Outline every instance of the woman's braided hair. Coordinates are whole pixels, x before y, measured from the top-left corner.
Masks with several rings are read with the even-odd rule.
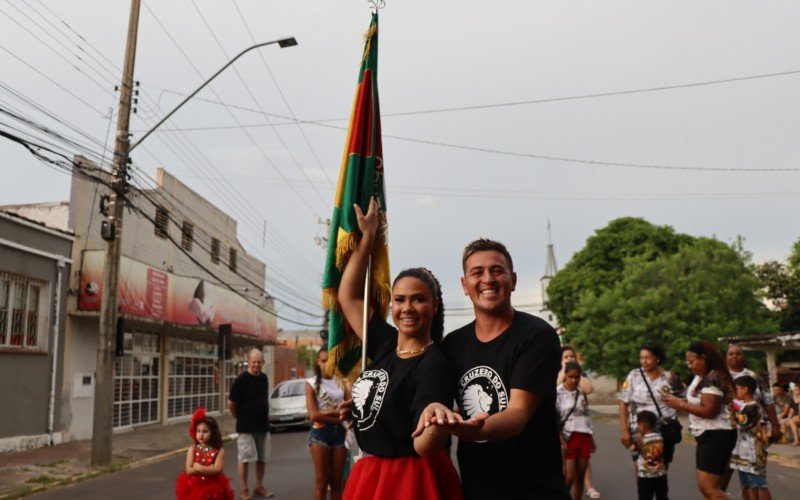
[[[327,347],[324,346],[320,348],[317,354],[317,359],[314,364],[315,382],[314,387],[315,393],[319,393],[319,390],[323,376],[323,374],[318,361],[320,356],[323,352],[327,353],[328,351]]]
[[[444,306],[442,300],[441,286],[438,280],[431,271],[423,267],[416,267],[403,270],[396,277],[393,283],[393,286],[401,279],[405,277],[413,277],[423,282],[430,291],[432,296],[438,303],[437,310],[433,318],[431,326],[431,339],[437,343],[441,341],[443,337],[444,327]]]

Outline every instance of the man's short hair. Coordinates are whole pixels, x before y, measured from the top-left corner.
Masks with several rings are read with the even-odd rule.
[[[733,382],[735,386],[744,387],[748,389],[748,391],[751,395],[755,394],[757,387],[757,382],[754,377],[748,375],[744,375],[736,378]]]
[[[656,428],[657,424],[657,418],[654,412],[646,410],[639,412],[636,416],[636,423],[643,422],[648,428],[652,430]]]
[[[262,360],[264,360],[264,356],[262,350],[257,348],[253,348],[248,351],[247,359],[250,360],[254,354],[257,354],[261,356]]]
[[[513,272],[513,261],[507,249],[502,243],[485,238],[479,238],[466,245],[462,258],[462,271],[466,274],[466,264],[467,260],[472,254],[483,251],[495,251],[500,253],[504,256],[508,263],[510,272]]]

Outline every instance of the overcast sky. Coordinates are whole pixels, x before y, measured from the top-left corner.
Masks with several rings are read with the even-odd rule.
[[[784,259],[800,233],[800,59],[800,4],[793,1],[638,1],[506,2],[389,0],[380,18],[379,87],[383,124],[392,271],[421,264],[432,269],[443,283],[445,304],[450,310],[468,305],[459,285],[461,249],[469,241],[481,235],[504,241],[512,253],[520,282],[513,301],[524,310],[535,312],[544,265],[548,217],[560,268],[595,231],[617,217],[634,216],[690,234],[731,240],[740,234],[757,261]],[[190,103],[131,155],[138,168],[152,176],[160,165],[238,220],[241,240],[247,251],[268,263],[268,288],[277,296],[316,313],[324,255],[314,238],[326,235],[317,218],[329,218],[366,27],[371,14],[365,1],[145,0],[142,8],[135,76],[141,83],[140,110],[131,120],[135,139],[234,55],[254,42],[295,35],[300,45],[282,50],[274,45],[246,55]],[[7,89],[18,91],[102,143],[107,141],[108,107],[116,107],[113,85],[120,80],[130,3],[122,0],[4,0],[0,2],[0,106],[13,106],[38,122],[66,132],[64,125],[20,103]],[[0,138],[0,204],[68,200],[69,178],[44,166],[17,145]],[[471,320],[468,312],[448,316],[448,329]],[[262,247],[263,220],[268,221],[267,245]],[[0,130],[12,121],[0,115]],[[290,116],[311,123],[291,124]]]

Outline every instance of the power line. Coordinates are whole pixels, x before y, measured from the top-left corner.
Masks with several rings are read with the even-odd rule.
[[[2,50],[18,61],[50,82],[89,108],[96,112],[99,116],[103,116],[106,114],[94,106],[47,75],[1,45],[0,46],[0,50]]]
[[[237,271],[233,270],[230,262],[220,256],[220,262],[226,265],[234,274],[254,287],[263,293],[270,295],[263,287]],[[298,312],[305,314],[309,316],[322,318],[322,316],[299,308],[279,299],[275,299],[288,307]],[[155,207],[161,207],[159,203],[150,197],[149,193],[145,190],[139,190],[138,193]],[[199,239],[195,241],[196,245],[209,255],[213,255],[210,247],[204,247]],[[180,223],[167,211],[167,218],[180,228]],[[180,245],[183,252],[187,256],[192,255]]]
[[[73,142],[54,131],[44,126],[38,124],[29,119],[18,115],[0,107],[0,112],[9,116],[31,128],[52,137],[71,148],[85,149],[84,145]],[[288,302],[277,299],[281,302],[283,302],[289,307],[308,314],[314,314],[294,307]],[[100,165],[103,165],[105,153],[105,149],[102,154],[94,153],[91,156],[101,157]],[[242,267],[247,267],[247,260],[242,260]],[[319,306],[316,302],[307,301],[315,306]],[[282,288],[291,290],[291,287],[287,286],[283,286]],[[257,274],[259,274],[257,270],[250,268]],[[55,145],[51,144],[50,147],[56,147]],[[61,156],[67,158],[65,154]],[[9,125],[8,124],[9,128],[14,128]],[[301,297],[300,296],[301,300],[306,300]],[[174,222],[178,225],[177,221]]]
[[[191,208],[186,205],[169,191],[160,189],[158,185],[153,181],[154,188],[146,187],[149,191],[164,200],[166,205],[181,213],[181,207],[188,208],[191,212]],[[313,307],[319,307],[318,301],[309,300],[298,291],[294,290],[292,286],[278,281],[277,284],[280,290],[286,292],[301,301],[305,302]],[[197,212],[193,211],[194,216],[189,216],[182,214],[185,220],[204,222],[209,228],[214,226]],[[242,261],[242,267],[248,269],[253,273],[258,274],[259,270],[253,267],[246,261]],[[277,267],[270,271],[275,274],[284,276],[287,280],[291,281],[291,278],[283,274]],[[135,175],[140,179],[144,179],[147,174],[140,170]],[[274,297],[279,297],[279,294],[270,291],[269,294]],[[166,195],[175,201],[167,201]],[[210,253],[210,249],[201,247]],[[178,221],[171,219],[178,225]],[[210,234],[206,232],[210,239]],[[142,189],[145,189],[141,183]],[[290,303],[277,299],[283,302]]]
[[[335,187],[320,159],[302,127],[299,123],[295,122],[297,129],[301,134],[312,155],[323,174],[329,186],[335,190]],[[279,95],[287,108],[291,117],[296,121],[296,116],[271,69],[267,63],[263,54],[260,50],[258,54],[267,72],[275,85]],[[250,37],[253,44],[257,43],[244,15],[235,0],[231,0]]]
[[[78,165],[71,161],[68,156],[49,147],[27,140],[0,129],[0,136],[19,144],[29,151],[34,157],[43,162],[54,166],[65,171],[112,188],[112,184],[101,177],[88,173]],[[171,235],[167,234],[167,238],[171,243],[197,266],[234,293],[263,311],[279,319],[302,326],[319,327],[319,324],[300,322],[280,315],[274,311],[262,306],[236,289],[231,285],[224,281],[184,249]],[[141,216],[149,221],[155,226],[157,225],[155,219],[133,203],[129,196],[126,200],[126,206],[137,211]],[[60,157],[65,160],[54,160],[45,155],[42,151]],[[308,314],[312,316],[321,317],[313,314]],[[139,191],[139,195],[145,192]]]
[[[46,116],[61,125],[71,130],[86,139],[86,140],[99,146],[106,145],[92,136],[87,132],[70,123],[62,117],[47,109],[38,102],[22,93],[4,82],[0,81],[0,88],[17,100],[29,107]],[[109,119],[112,117],[109,114]]]
[[[145,8],[153,17],[156,22],[161,28],[176,47],[199,76],[203,78],[202,74],[170,32],[163,24],[158,17],[150,8],[147,4],[144,4]],[[282,172],[277,167],[253,137],[248,133],[246,129],[242,128],[243,131],[256,148],[279,175],[284,176]],[[312,213],[316,217],[318,217],[316,211],[302,195],[292,186],[291,186],[298,198]],[[227,106],[226,110],[234,121],[238,124],[240,124],[239,120]],[[220,100],[219,96],[210,84],[208,89]]]
[[[85,63],[93,69],[98,68],[103,69],[108,75],[112,79],[113,85],[116,85],[116,79],[122,70],[112,63],[111,64],[115,72],[110,71],[104,63],[96,58],[90,53],[79,43],[72,40],[59,26],[29,3],[25,5],[35,13],[45,22],[61,35],[64,39],[73,44],[82,53],[93,61],[93,65],[86,61],[79,55],[74,53],[75,57]],[[54,13],[50,10],[53,15],[69,28],[69,25],[61,19]],[[51,37],[55,39],[51,32],[48,32]],[[47,8],[44,4],[43,7]],[[41,29],[45,32],[44,28]],[[89,43],[84,40],[84,42]]]
[[[288,146],[276,128],[271,128],[286,152],[288,153],[293,162],[303,175],[308,183],[310,184],[325,208],[330,212],[331,208],[330,204],[315,187],[308,175],[300,164],[292,151]],[[226,59],[230,59],[230,57],[208,21],[199,8],[194,0],[191,1],[201,19],[220,49]],[[262,113],[265,112],[247,83],[235,66],[230,67],[237,76],[253,101]]]
[[[670,201],[754,199],[780,197],[789,197],[800,196],[800,191],[769,191],[747,192],[693,192],[651,193],[637,193],[634,197],[628,193],[607,193],[601,196],[596,193],[539,191],[503,189],[459,188],[431,185],[421,186],[387,183],[387,189],[395,195],[404,195],[408,196],[427,195],[438,197],[472,198],[536,200],[575,201],[616,201],[620,202],[635,201]],[[272,183],[281,183],[281,179],[258,176],[237,176],[231,175],[230,179],[255,179]]]
[[[54,53],[58,57],[64,61],[80,73],[88,78],[100,88],[109,93],[113,94],[106,86],[100,83],[75,65],[60,53],[61,52],[54,48],[38,36],[9,15],[0,8],[0,12],[10,19],[21,28]],[[13,8],[72,55],[85,64],[101,78],[112,87],[114,86],[114,81],[99,73],[96,68],[85,61],[51,33],[34,20],[12,3],[9,3]]]
[[[800,74],[800,70],[791,70],[781,72],[752,75],[699,82],[651,87],[646,88],[615,91],[558,97],[487,104],[444,108],[436,108],[406,112],[388,113],[381,116],[385,117],[392,117],[428,114],[485,109],[557,102],[575,100],[599,98],[622,95],[626,95],[705,86],[784,76]],[[330,119],[329,121],[342,120],[342,119]]]
[[[404,141],[456,149],[511,156],[588,165],[656,170],[691,171],[716,172],[791,172],[800,171],[800,168],[744,168],[688,166],[676,165],[619,162],[574,158],[509,151],[490,148],[478,147],[455,144],[384,134],[383,137]]]
[[[508,107],[566,101],[598,98],[622,95],[626,95],[705,86],[776,77],[800,74],[800,70],[789,70],[780,72],[751,75],[706,81],[644,88],[615,91],[536,99],[464,106],[407,111],[381,114],[382,118],[442,113]],[[302,123],[323,123],[349,120],[347,117],[339,117],[314,120],[309,122],[298,120]],[[169,89],[159,89],[165,92],[183,95]],[[297,118],[288,118],[293,121],[285,124],[293,123]],[[206,102],[215,103],[212,99]]]
[[[186,251],[171,235],[167,234],[167,239],[180,251],[197,266],[217,280],[227,288],[247,301],[256,307],[278,319],[302,326],[315,327],[320,327],[322,324],[306,323],[291,319],[280,315],[275,311],[269,309],[259,304],[245,295],[228,283],[224,281],[218,276],[195,258],[192,254]],[[140,215],[151,222],[153,225],[157,225],[155,219],[137,207],[135,207]],[[312,314],[311,316],[317,316]]]
[[[104,59],[106,60],[111,67],[118,71],[122,71],[112,62],[109,59],[78,32],[45,5],[41,5],[59,20],[82,41],[90,47]],[[279,233],[277,233],[270,225],[270,229],[273,233],[277,241],[283,241],[286,246],[290,247],[289,243],[285,241]],[[233,196],[223,195],[222,200],[229,199],[238,200],[242,198],[236,191],[235,189],[232,189],[235,194]],[[294,260],[298,254],[294,249],[290,249],[286,254],[289,260]],[[207,163],[216,171],[209,159],[200,153],[199,148],[192,143],[192,148],[203,156]],[[109,70],[99,61],[95,57],[89,56],[110,74],[114,74]],[[54,26],[52,22],[35,9],[30,6],[34,11],[44,19],[52,26]],[[246,223],[249,220],[244,216],[249,213],[245,210],[243,210],[241,220]],[[87,53],[78,42],[73,42],[82,52]],[[56,30],[65,38],[69,39],[70,38],[59,29]],[[317,279],[316,272],[317,274],[316,268],[311,271],[314,276],[314,279]],[[173,148],[168,148],[179,158],[181,158]],[[191,140],[183,134],[181,134],[190,144]],[[191,153],[191,151],[187,145],[185,151]],[[77,55],[75,56],[83,62],[85,62]],[[301,267],[305,264],[295,264]],[[220,178],[224,180],[224,178],[220,173]],[[256,211],[252,206],[250,208]],[[254,229],[257,225],[253,225]],[[148,151],[148,154],[153,154]],[[158,158],[153,157],[158,161]],[[161,142],[164,142],[163,138]],[[195,164],[199,166],[201,164]],[[213,186],[207,186],[211,188]],[[147,98],[146,94],[144,97]],[[258,228],[254,230],[259,230]]]
[[[227,180],[225,176],[223,176],[208,158],[192,143],[194,149],[205,161],[210,168],[219,174],[219,187],[229,186],[234,195],[223,196],[223,199],[228,199],[247,205],[252,212],[256,213],[259,211],[249,203],[246,198],[239,194]],[[286,251],[287,260],[289,261],[301,259],[299,252],[292,248],[291,244],[276,231],[272,227],[270,223],[268,226],[273,233],[276,242],[284,246],[289,251]],[[156,21],[170,38],[177,47],[199,75],[202,76],[198,69],[197,69],[177,42],[156,17]],[[248,209],[243,210],[241,220],[247,223],[250,219],[247,217],[248,213]],[[301,262],[298,267],[306,269],[312,269],[306,262]],[[260,231],[260,227],[256,228],[257,225],[261,225],[259,220],[259,224],[255,224],[252,226],[255,231]],[[303,198],[299,195],[299,199],[311,208]],[[191,140],[183,134],[181,134],[187,141],[191,143]],[[146,3],[145,7],[155,16]],[[317,271],[315,269],[311,272],[315,274],[315,279],[317,279],[316,275]],[[284,177],[281,173],[276,167],[276,171]],[[199,162],[194,165],[199,168]],[[193,168],[187,164],[186,165],[191,169]],[[209,189],[215,189],[210,186],[209,185]],[[297,193],[296,189],[293,190]]]
[[[384,133],[381,137],[397,140],[454,149],[509,156],[579,164],[654,170],[694,171],[713,172],[793,172],[800,171],[800,168],[743,168],[688,166],[680,165],[637,163],[608,161],[565,157],[511,151],[498,149],[464,145],[407,137]],[[301,123],[310,124],[321,127],[339,130],[347,130],[347,128],[309,120],[297,120]],[[161,132],[192,130],[201,130],[200,128],[191,129],[182,128],[180,129],[166,129]],[[256,113],[261,113],[254,109],[225,104],[234,107],[238,107]],[[205,127],[202,130],[218,129],[222,127]],[[247,125],[244,127],[265,126],[263,125]],[[281,117],[287,120],[292,120],[292,118],[285,116]],[[270,113],[271,116],[280,116],[274,113]]]

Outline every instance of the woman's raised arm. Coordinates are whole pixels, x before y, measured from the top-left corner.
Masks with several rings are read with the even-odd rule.
[[[371,198],[368,210],[365,215],[358,205],[354,205],[357,221],[361,236],[345,267],[338,290],[338,301],[345,319],[360,339],[363,335],[362,324],[364,301],[363,293],[367,267],[372,250],[378,226],[378,216],[379,208],[376,198]]]

